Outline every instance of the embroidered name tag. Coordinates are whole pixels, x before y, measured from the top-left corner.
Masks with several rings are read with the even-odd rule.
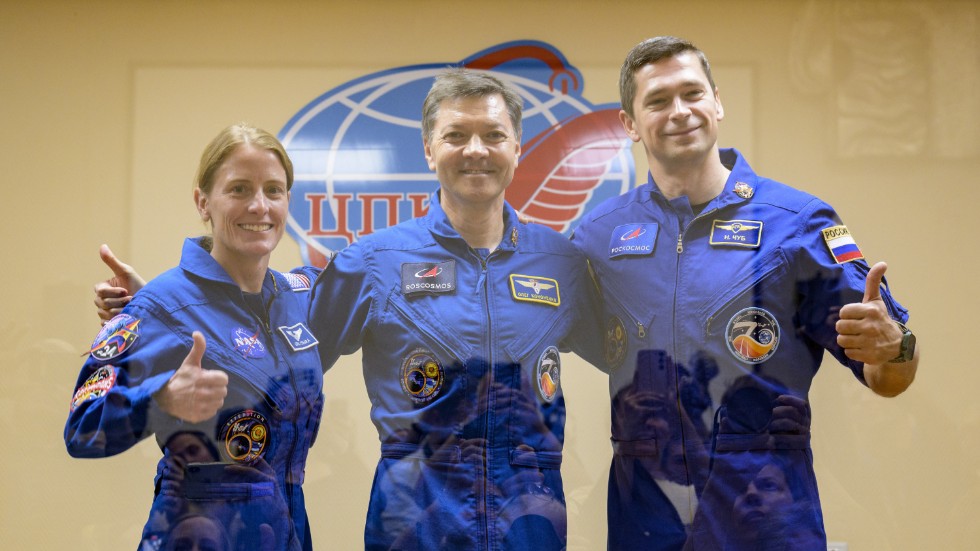
[[[755,248],[760,247],[763,222],[750,220],[713,220],[709,244],[716,246],[733,246]]]
[[[821,230],[823,238],[836,262],[839,264],[865,258],[862,254],[846,226],[839,225]]]
[[[510,274],[510,282],[513,298],[520,301],[536,302],[551,305],[556,307],[560,305],[560,296],[558,284],[556,280],[549,278],[516,274]]]
[[[433,294],[454,292],[456,288],[455,260],[448,260],[443,262],[402,263],[401,268],[401,281],[403,294],[407,295],[420,294]]]
[[[634,223],[617,226],[613,231],[611,236],[609,254],[610,258],[629,255],[649,255],[653,253],[659,227],[658,223]]]
[[[301,351],[313,347],[319,343],[312,334],[310,330],[306,328],[304,324],[300,322],[290,326],[282,326],[278,327],[279,331],[283,334],[293,351]]]

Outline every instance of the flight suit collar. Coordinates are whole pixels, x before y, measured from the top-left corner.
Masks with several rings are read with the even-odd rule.
[[[759,179],[740,152],[732,147],[718,150],[721,161],[731,172],[721,193],[710,201],[703,210],[708,211],[750,201],[754,196],[757,190]],[[648,171],[648,183],[651,187],[651,195],[653,199],[674,206],[675,203],[667,199]]]
[[[425,222],[430,232],[437,237],[462,241],[462,238],[451,224],[445,212],[441,206],[438,189],[431,197],[428,212],[425,218]],[[515,210],[505,201],[503,207],[504,232],[502,240],[498,246],[498,250],[516,250],[521,238],[521,223]]]

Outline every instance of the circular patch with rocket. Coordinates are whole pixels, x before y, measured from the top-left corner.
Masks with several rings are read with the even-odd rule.
[[[725,334],[726,342],[731,353],[739,360],[746,363],[756,364],[766,361],[774,354],[778,346],[780,338],[780,330],[776,317],[763,308],[750,307],[739,311],[728,322]]]
[[[560,355],[558,349],[553,346],[549,346],[541,355],[538,359],[536,367],[536,375],[537,387],[540,395],[543,400],[550,403],[554,400],[558,392],[560,385]]]

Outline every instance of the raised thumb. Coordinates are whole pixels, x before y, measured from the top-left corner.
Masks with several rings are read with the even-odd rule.
[[[99,253],[102,260],[112,271],[115,276],[126,276],[132,270],[128,265],[118,260],[112,252],[108,245],[102,244],[100,247]]]
[[[194,367],[201,370],[201,362],[206,349],[206,340],[202,333],[198,331],[193,331],[192,336],[194,342],[190,351],[183,362],[182,367]]]
[[[880,288],[883,277],[887,269],[887,264],[884,262],[877,262],[870,270],[866,279],[866,284],[863,301],[865,303],[881,299]]]

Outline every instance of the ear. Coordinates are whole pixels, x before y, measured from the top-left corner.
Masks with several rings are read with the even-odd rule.
[[[428,165],[429,169],[434,172],[436,171],[436,167],[433,158],[432,154],[431,147],[428,141],[423,141],[424,151],[424,155]]]
[[[635,128],[635,123],[632,118],[622,109],[619,112],[619,117],[624,129],[629,137],[633,142],[640,142],[640,137]]]
[[[200,188],[196,188],[194,191],[194,197],[195,205],[203,222],[207,222],[210,221],[210,214],[208,208],[208,198],[206,194],[202,192]]]
[[[714,97],[716,105],[716,109],[717,113],[716,119],[720,121],[724,118],[724,110],[717,87],[714,90]]]

